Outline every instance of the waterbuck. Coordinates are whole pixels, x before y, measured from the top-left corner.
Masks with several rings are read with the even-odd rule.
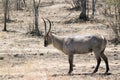
[[[42,18],[44,22],[45,30],[44,42],[44,46],[46,47],[51,44],[53,44],[53,46],[67,55],[68,55],[69,66],[69,70],[68,74],[71,74],[73,70],[73,60],[74,54],[82,54],[92,52],[94,52],[97,62],[96,68],[94,70],[92,74],[97,72],[100,64],[101,62],[101,58],[103,59],[106,65],[106,69],[105,74],[107,74],[109,70],[109,66],[107,57],[105,56],[104,51],[106,47],[107,42],[105,38],[103,36],[96,34],[98,35],[90,35],[92,34],[86,35],[70,36],[66,37],[58,36],[54,34],[53,34],[50,32],[51,28],[51,23],[49,19],[48,19],[45,20],[44,18]],[[47,33],[46,26],[46,20],[49,22],[50,27],[49,28],[48,32]]]

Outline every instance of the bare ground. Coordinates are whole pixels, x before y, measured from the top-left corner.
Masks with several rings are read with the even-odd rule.
[[[103,75],[103,74],[105,70],[105,65],[103,61],[102,62],[100,66],[99,70],[96,74],[92,75],[91,74],[91,73],[94,69],[96,65],[96,61],[93,53],[79,55],[75,55],[74,62],[75,65],[74,70],[72,76],[67,75],[69,65],[67,56],[64,53],[60,52],[51,46],[50,46],[46,48],[43,46],[43,38],[33,37],[35,36],[30,36],[25,34],[28,30],[32,18],[30,13],[26,11],[27,12],[21,11],[15,11],[11,12],[11,19],[14,21],[7,24],[9,32],[2,32],[3,23],[1,21],[0,26],[0,31],[1,29],[0,36],[0,80],[120,80],[120,62],[119,64],[120,58],[120,45],[116,46],[113,46],[115,45],[109,43],[106,48],[105,53],[107,56],[109,60],[110,68],[110,74],[108,75]],[[70,4],[65,3],[64,0],[59,1],[61,0],[51,1],[46,0],[42,2],[40,10],[40,16],[39,20],[40,30],[44,31],[43,23],[41,19],[41,17],[49,18],[53,23],[52,26],[52,32],[56,34],[61,36],[65,35],[69,36],[70,35],[76,35],[94,33],[98,33],[104,35],[108,40],[114,37],[111,34],[112,32],[110,28],[105,26],[106,25],[102,24],[104,22],[104,18],[101,14],[100,21],[101,23],[94,22],[94,23],[89,22],[83,23],[78,22],[77,19],[79,12],[69,10],[70,6]],[[100,14],[96,14],[97,17]]]

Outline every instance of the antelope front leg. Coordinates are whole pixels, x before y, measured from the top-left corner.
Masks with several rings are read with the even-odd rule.
[[[68,56],[69,64],[69,70],[68,74],[71,74],[73,70],[73,54],[71,54]]]

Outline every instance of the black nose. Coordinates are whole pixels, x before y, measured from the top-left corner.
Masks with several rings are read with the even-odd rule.
[[[44,43],[44,47],[47,47],[46,43],[45,45]]]
[[[47,41],[44,41],[44,47],[47,47],[47,43],[48,45]]]

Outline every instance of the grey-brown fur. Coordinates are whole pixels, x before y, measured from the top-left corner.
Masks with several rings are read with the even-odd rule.
[[[95,55],[97,62],[97,64],[95,70],[92,72],[95,73],[99,70],[98,69],[101,61],[101,57],[103,59],[106,65],[106,70],[105,74],[108,73],[109,69],[108,59],[107,58],[104,53],[104,51],[106,47],[107,42],[105,38],[103,36],[99,35],[91,35],[93,34],[85,35],[74,36],[62,37],[61,35],[61,37],[54,34],[50,33],[50,29],[47,34],[46,36],[45,34],[44,41],[45,41],[44,44],[45,47],[51,44],[53,44],[53,46],[64,53],[68,55],[69,67],[69,72],[68,72],[70,75],[73,70],[73,60],[74,54],[81,54],[88,53],[93,51]],[[43,19],[45,24],[45,28],[46,26],[46,24],[44,19]],[[50,28],[51,26],[51,24],[49,20],[48,20],[50,24]]]

